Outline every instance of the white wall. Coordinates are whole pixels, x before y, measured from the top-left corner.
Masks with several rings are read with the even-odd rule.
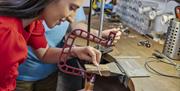
[[[90,3],[90,0],[86,0],[83,6],[84,7],[89,7]]]

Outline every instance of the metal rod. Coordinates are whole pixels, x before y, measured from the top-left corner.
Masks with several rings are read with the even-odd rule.
[[[104,12],[105,0],[101,0],[101,11],[100,20],[100,24],[98,33],[98,37],[101,38],[102,36],[103,26],[104,22],[103,24],[104,20]],[[99,45],[97,45],[97,49],[101,50],[101,46]]]
[[[101,0],[101,11],[100,24],[98,35],[99,38],[103,37],[102,36],[103,27],[104,17],[104,10],[105,4],[105,0]]]
[[[98,37],[101,38],[102,36],[103,26],[104,22],[103,24],[104,20],[104,10],[105,4],[105,0],[101,0],[101,12],[100,21],[100,25],[98,33]],[[100,70],[99,65],[97,68],[100,75],[101,77],[102,75],[102,74]],[[98,49],[101,50],[101,46],[99,45],[97,45]]]

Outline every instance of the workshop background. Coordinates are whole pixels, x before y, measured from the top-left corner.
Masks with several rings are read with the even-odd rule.
[[[119,27],[123,33],[123,34],[128,35],[130,31],[128,30],[132,30],[138,33],[143,36],[145,36],[151,39],[155,42],[163,46],[163,53],[167,56],[172,59],[179,60],[180,58],[180,40],[179,35],[177,35],[178,39],[172,39],[168,40],[167,38],[171,37],[172,36],[176,36],[176,34],[174,35],[170,35],[172,29],[168,27],[172,26],[176,27],[179,29],[180,24],[176,22],[175,18],[176,18],[180,19],[179,15],[177,14],[180,14],[179,4],[179,0],[106,0],[105,4],[104,13],[105,11],[104,18],[104,27],[107,28]],[[122,79],[119,77],[101,77],[97,76],[97,80],[95,83],[94,91],[131,91],[131,89],[126,85],[129,83],[123,83]],[[94,0],[93,4],[92,5],[92,24],[91,28],[99,29],[99,23],[101,8],[101,0]],[[62,75],[59,75],[58,87],[57,91],[66,91],[63,89],[70,88],[62,82],[62,80],[63,76],[68,77],[70,81],[64,81],[66,82],[70,82],[73,77],[65,74],[66,73],[59,73]],[[89,6],[90,0],[87,0],[84,5],[84,10],[88,19],[89,10]],[[143,41],[140,40],[138,45],[141,46],[145,46],[149,48],[153,45],[148,41]],[[127,36],[131,38],[136,38],[136,36]],[[174,43],[169,40],[175,41],[173,42],[177,43],[172,46],[171,43],[173,44]],[[71,83],[76,83],[76,80],[73,80],[74,82]],[[74,84],[68,83],[75,86],[77,85],[75,84]],[[178,30],[178,34],[180,34],[179,32],[180,30]]]

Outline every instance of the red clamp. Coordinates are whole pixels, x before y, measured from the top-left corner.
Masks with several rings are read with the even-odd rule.
[[[79,29],[75,29],[77,30],[72,30],[74,31],[70,32],[66,40],[65,41],[62,51],[60,54],[60,56],[59,61],[60,59],[58,66],[61,71],[68,74],[73,75],[79,76],[83,76],[87,78],[93,77],[92,76],[92,74],[88,73],[83,69],[77,68],[67,65],[67,57],[69,56],[74,42],[77,37],[82,38],[89,41],[94,42],[101,45],[105,47],[111,47],[116,35],[116,33],[112,32],[110,32],[110,33],[107,40],[100,38],[94,35],[89,33],[89,32]],[[66,50],[65,52],[65,48],[67,48]]]

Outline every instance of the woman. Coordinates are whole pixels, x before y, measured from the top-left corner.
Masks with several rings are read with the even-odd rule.
[[[27,55],[27,44],[32,47],[39,59],[43,60],[43,62],[48,63],[57,63],[59,60],[59,55],[61,51],[60,48],[49,48],[46,41],[44,34],[44,28],[43,28],[41,20],[44,20],[49,28],[53,28],[55,25],[59,24],[73,15],[79,7],[84,1],[85,0],[1,0],[0,3],[0,45],[1,43],[0,52],[0,91],[11,91],[15,90],[16,84],[16,78],[18,74],[17,67],[18,69],[19,64],[23,62]],[[96,65],[98,65],[99,61],[100,61],[101,53],[95,49],[91,47],[73,47],[71,52],[72,56],[78,57],[83,60],[86,60],[91,61]]]

